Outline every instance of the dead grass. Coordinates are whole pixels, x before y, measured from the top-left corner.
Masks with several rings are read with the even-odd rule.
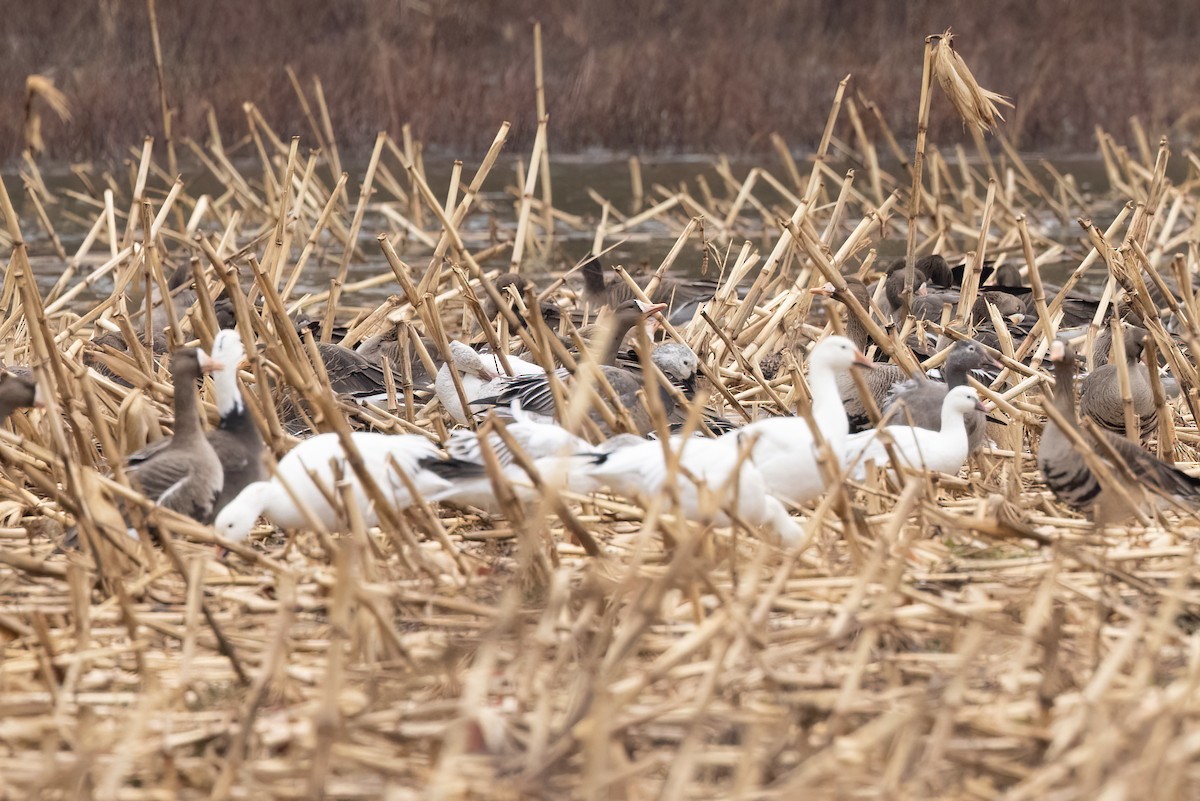
[[[1007,373],[986,393],[1010,424],[993,432],[999,444],[960,477],[907,477],[902,487],[846,485],[798,517],[807,539],[787,552],[746,530],[680,522],[665,499],[565,498],[527,515],[492,521],[443,509],[391,517],[383,528],[335,537],[267,531],[218,560],[212,530],[149,506],[110,468],[162,429],[171,394],[156,356],[138,345],[128,356],[96,348],[92,335],[116,328],[134,336],[137,291],[184,265],[202,292],[170,337],[207,345],[213,335],[212,297],[230,291],[244,337],[261,344],[242,378],[248,404],[277,456],[291,445],[274,412],[284,386],[304,398],[319,429],[341,431],[351,422],[438,436],[446,423],[435,403],[400,403],[412,390],[401,382],[389,411],[337,401],[286,317],[298,308],[348,324],[398,322],[441,341],[446,330],[503,341],[507,325],[484,332],[470,310],[517,251],[522,271],[544,264],[567,282],[546,295],[567,307],[578,300],[555,257],[555,237],[584,232],[598,249],[654,229],[679,237],[660,267],[705,259],[724,282],[703,314],[670,333],[700,352],[715,404],[732,419],[805,408],[798,344],[827,333],[808,289],[850,270],[871,270],[886,239],[904,237],[907,176],[880,169],[878,155],[891,149],[884,130],[855,129],[862,104],[846,95],[820,138],[862,165],[851,180],[829,168],[824,151],[810,164],[736,174],[718,160],[716,183],[646,188],[646,210],[630,216],[601,197],[599,220],[577,219],[545,204],[535,146],[506,203],[477,194],[511,132],[501,127],[483,164],[468,164],[454,187],[428,186],[417,141],[380,139],[367,170],[339,184],[327,179],[334,151],[312,156],[252,110],[227,128],[250,138],[259,162],[234,166],[222,143],[178,144],[210,170],[211,195],[177,183],[150,142],[122,173],[81,167],[78,188],[51,195],[31,161],[0,195],[9,263],[0,302],[4,361],[32,364],[50,392],[50,408],[16,415],[0,444],[0,798],[768,799],[873,797],[1060,799],[1195,797],[1198,787],[1196,519],[1170,513],[1159,527],[1100,533],[1050,500],[1033,467],[1048,328],[1001,347]],[[1097,273],[1143,303],[1164,275],[1190,287],[1199,179],[1166,180],[1167,152],[1100,139],[1115,199],[1135,201],[1106,226],[1063,237],[1057,225],[1089,214],[1072,179],[1037,174],[1009,149],[973,164],[928,147],[913,237],[917,253],[974,254],[1031,271],[1065,261],[1073,279]],[[57,258],[54,233],[74,228],[90,232],[53,291],[38,291],[29,262]],[[1162,443],[1184,467],[1196,467],[1195,391],[1170,412],[1177,441]],[[1150,324],[1158,350],[1190,389],[1195,369],[1158,324]],[[127,539],[122,513],[174,534],[163,549]],[[1191,290],[1174,310],[1195,353],[1197,302]],[[352,271],[377,246],[390,267],[382,276]],[[83,550],[56,553],[63,526],[79,526]],[[101,360],[132,389],[83,368],[82,355]],[[362,289],[384,283],[396,296],[381,304],[362,303]],[[882,348],[894,351],[910,327],[885,332],[872,320]],[[769,382],[756,365],[779,354],[782,367]],[[94,303],[76,299],[84,280],[106,296]],[[19,185],[33,213],[8,214]]]
[[[665,150],[767,152],[773,130],[800,149],[818,142],[813,122],[824,117],[830,86],[850,72],[853,90],[880,103],[891,123],[908,136],[915,128],[920,69],[919,48],[924,35],[950,27],[968,44],[970,64],[983,86],[1000,86],[1018,105],[1007,126],[1008,135],[1025,148],[1086,150],[1096,119],[1116,122],[1137,114],[1156,134],[1178,125],[1177,139],[1194,134],[1200,80],[1189,66],[1200,14],[1164,1],[1089,10],[1067,0],[1009,0],[988,4],[859,2],[713,2],[685,11],[668,2],[584,2],[557,9],[524,0],[483,10],[464,0],[434,3],[249,3],[219,0],[207,4],[163,5],[158,16],[176,135],[204,138],[211,106],[226,138],[243,129],[242,102],[252,101],[285,132],[304,133],[307,124],[282,65],[291,64],[306,86],[314,75],[322,79],[340,138],[360,151],[368,149],[376,131],[411,124],[420,140],[461,151],[481,152],[500,120],[513,120],[513,146],[529,149],[537,119],[514,111],[534,108],[532,18],[544,27],[548,105],[555,153],[597,147],[648,152]],[[49,154],[63,160],[118,153],[149,131],[162,131],[152,50],[145,2],[48,2],[25,5],[8,19],[0,73],[14,78],[0,100],[0,158],[10,159],[22,152],[20,80],[29,73],[50,74],[78,112],[71,123],[46,125]],[[932,134],[944,144],[967,138],[950,114],[934,114]]]

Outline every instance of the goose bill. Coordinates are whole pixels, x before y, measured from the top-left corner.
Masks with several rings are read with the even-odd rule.
[[[649,318],[654,315],[662,313],[667,311],[669,305],[662,303],[654,303],[648,304],[641,301],[636,302],[644,318]]]
[[[853,366],[867,369],[875,369],[875,364],[862,353],[858,351],[854,357]]]
[[[211,373],[225,368],[224,364],[203,351],[199,351],[198,358],[201,371],[205,373]]]

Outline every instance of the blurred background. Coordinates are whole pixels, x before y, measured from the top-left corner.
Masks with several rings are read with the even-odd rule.
[[[983,86],[1013,98],[1004,130],[1020,149],[1061,153],[1093,150],[1095,125],[1124,132],[1130,115],[1140,116],[1152,136],[1170,132],[1174,144],[1186,146],[1199,126],[1200,76],[1194,49],[1200,30],[1200,4],[1161,1],[1103,4],[1062,0],[992,0],[986,3],[880,0],[578,0],[560,3],[513,0],[207,0],[191,3],[159,0],[157,10],[168,100],[178,136],[208,137],[210,108],[222,135],[237,139],[246,132],[244,101],[252,101],[279,133],[308,133],[308,125],[284,67],[290,64],[307,91],[319,75],[338,142],[349,152],[369,148],[378,129],[397,133],[405,122],[428,147],[477,154],[486,148],[502,119],[514,123],[508,148],[528,146],[535,129],[532,21],[542,22],[552,150],[556,151],[755,153],[770,149],[769,134],[777,131],[795,148],[812,147],[819,138],[838,81],[852,73],[849,89],[876,103],[903,143],[914,136],[924,36],[953,27],[958,49]],[[0,0],[3,24],[0,52],[0,158],[9,163],[22,153],[26,75],[50,76],[71,105],[69,122],[47,115],[42,132],[48,159],[80,159],[120,153],[149,133],[161,137],[162,121],[146,0]],[[941,147],[969,139],[940,93],[934,98],[930,131]]]

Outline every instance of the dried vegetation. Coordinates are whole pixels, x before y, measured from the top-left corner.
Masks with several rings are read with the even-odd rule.
[[[926,147],[917,201],[909,202],[910,162],[879,115],[872,137],[861,122],[874,112],[840,87],[816,156],[798,165],[779,139],[781,170],[760,166],[738,176],[719,158],[720,183],[650,188],[634,213],[598,197],[595,218],[578,218],[553,208],[544,122],[508,197],[478,193],[510,131],[502,126],[487,157],[445,186],[429,187],[416,141],[380,136],[363,175],[343,176],[321,92],[307,97],[313,153],[274,131],[254,106],[247,106],[250,163],[211,143],[175,142],[179,158],[199,164],[219,190],[198,195],[163,164],[164,145],[146,141],[125,172],[80,167],[75,188],[51,193],[32,158],[0,196],[8,263],[1,297],[3,360],[32,365],[51,392],[48,409],[18,414],[0,435],[0,798],[754,799],[880,797],[1015,799],[1181,798],[1198,792],[1200,650],[1194,516],[1169,512],[1165,525],[1100,533],[1050,500],[1034,471],[1048,325],[1001,347],[1008,369],[987,395],[1009,422],[964,477],[840,487],[802,517],[806,540],[786,553],[752,532],[682,523],[666,498],[645,508],[617,498],[551,499],[543,513],[492,520],[420,507],[379,531],[263,537],[216,557],[212,530],[145,504],[118,472],[123,456],[163,432],[171,394],[164,367],[137,329],[138,300],[182,267],[200,294],[167,336],[209,344],[216,325],[211,301],[228,290],[240,324],[261,345],[243,376],[248,401],[277,457],[292,441],[274,410],[282,391],[303,397],[317,429],[342,431],[350,422],[441,437],[445,418],[401,379],[384,409],[339,402],[287,317],[300,309],[349,328],[350,345],[386,322],[445,344],[447,333],[482,333],[477,307],[498,271],[554,261],[556,237],[586,230],[598,249],[651,228],[678,236],[659,267],[677,271],[703,260],[723,285],[702,315],[673,332],[700,353],[714,402],[731,420],[807,408],[800,345],[823,334],[808,288],[878,264],[876,247],[905,235],[909,206],[913,249],[1016,264],[1034,278],[1048,265],[1068,265],[1071,282],[1099,275],[1108,302],[1122,289],[1148,312],[1150,334],[1188,392],[1161,417],[1160,451],[1187,467],[1196,459],[1196,369],[1153,314],[1150,287],[1174,279],[1184,296],[1171,310],[1193,344],[1200,315],[1192,280],[1200,260],[1200,164],[1190,152],[1184,181],[1166,180],[1167,147],[1154,151],[1137,128],[1132,150],[1101,133],[1098,141],[1119,211],[1101,230],[1072,178],[1024,162],[1004,140],[980,161]],[[161,544],[127,539],[122,511],[175,534]],[[539,329],[521,336],[504,321],[486,336],[547,347]],[[567,306],[576,300],[561,265],[545,296]],[[133,344],[127,354],[94,345],[93,335],[117,329]],[[360,292],[379,285],[396,292],[381,305],[359,306]],[[88,232],[77,252],[66,253],[58,233],[69,226]],[[78,526],[83,549],[58,552],[64,526]],[[379,251],[389,268],[363,276],[362,259]],[[759,362],[778,355],[782,367],[768,380]],[[29,212],[18,220],[9,198],[19,190]],[[847,174],[833,168],[835,154],[856,164]],[[880,167],[882,152],[901,164],[893,174]],[[62,277],[39,286],[51,263]]]

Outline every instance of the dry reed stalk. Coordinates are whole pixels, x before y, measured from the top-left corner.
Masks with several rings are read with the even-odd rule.
[[[964,275],[962,289],[956,311],[954,324],[958,326],[964,323],[975,300],[981,278],[994,202],[996,197],[996,181],[988,181],[987,194],[982,211],[980,229],[975,249],[971,255],[967,270]]]
[[[648,796],[785,795],[801,785],[826,798],[920,786],[933,795],[1099,796],[1132,775],[1183,796],[1189,786],[1186,707],[1197,675],[1185,631],[1196,600],[1186,589],[1191,519],[1180,519],[1148,546],[1120,532],[1103,538],[1076,519],[1049,515],[1023,446],[1004,453],[1012,505],[981,497],[982,476],[941,483],[939,503],[908,504],[925,483],[911,480],[900,494],[841,486],[801,519],[805,540],[786,556],[732,531],[686,523],[664,496],[645,505],[556,494],[518,530],[431,508],[413,511],[432,541],[418,542],[405,515],[367,539],[358,522],[348,540],[297,538],[278,561],[263,556],[263,545],[233,545],[244,559],[201,569],[188,559],[196,544],[215,542],[211,529],[155,510],[131,490],[87,467],[85,460],[116,457],[159,426],[171,397],[145,347],[96,357],[142,390],[130,391],[75,364],[90,328],[144,335],[125,313],[125,290],[194,255],[217,272],[191,265],[201,302],[177,317],[180,338],[207,340],[214,327],[210,299],[225,286],[247,344],[268,343],[243,379],[252,414],[277,379],[311,402],[329,391],[284,316],[340,296],[352,343],[385,317],[400,325],[404,346],[424,354],[418,335],[478,323],[477,304],[494,280],[477,217],[456,216],[470,192],[429,192],[418,141],[404,142],[405,187],[378,164],[375,187],[393,199],[370,203],[364,225],[381,220],[381,249],[408,304],[358,298],[378,277],[314,292],[312,255],[348,242],[350,209],[311,156],[302,167],[252,106],[245,143],[201,151],[220,188],[197,200],[143,151],[134,154],[128,181],[86,172],[89,199],[62,194],[90,211],[75,221],[35,187],[53,229],[108,237],[110,266],[88,288],[115,275],[121,290],[92,305],[72,279],[62,280],[40,317],[19,253],[10,258],[3,359],[36,362],[43,341],[64,361],[55,409],[13,416],[15,435],[0,433],[1,508],[0,549],[8,605],[0,620],[7,723],[0,775],[19,795],[72,794],[85,776],[116,796],[187,785],[218,798],[251,778],[265,796],[294,795],[298,777],[315,793],[369,796],[383,781],[398,789],[503,796],[545,792]],[[793,174],[785,187],[758,166],[741,182],[722,160],[719,183],[652,189],[666,206],[631,225],[611,200],[602,238],[644,240],[651,225],[679,233],[701,209],[722,222],[701,235],[729,237],[729,252],[717,254],[720,284],[706,317],[677,332],[701,354],[718,391],[752,415],[775,399],[806,406],[789,351],[781,375],[767,383],[751,367],[775,345],[821,334],[806,318],[812,273],[872,270],[875,239],[884,238],[896,180],[882,171],[866,179],[892,193],[877,214],[831,162],[813,170],[843,188],[836,198]],[[1193,185],[1155,189],[1155,165],[1106,138],[1100,144],[1137,201],[1090,251],[1060,247],[1023,219],[1077,205],[1067,177],[1042,189],[1005,147],[988,235],[979,243],[987,169],[953,168],[929,147],[917,252],[983,252],[1025,259],[1031,279],[1056,259],[1071,258],[1076,282],[1099,257],[1149,321],[1154,345],[1187,385],[1192,372],[1166,331],[1166,310],[1184,320],[1184,341],[1196,336],[1190,248],[1170,269],[1187,296],[1157,309],[1146,289],[1164,289],[1163,256],[1188,244]],[[178,534],[184,575],[150,553],[130,552],[117,504],[134,506]],[[1044,343],[1057,326],[1043,324],[1016,350],[1000,335],[1010,382],[991,394],[1008,414],[1038,413],[1023,396],[1045,377],[1008,359]],[[505,345],[508,330],[550,366],[563,358],[531,301],[522,304],[531,331],[506,314],[483,338]],[[245,265],[264,286],[298,250],[294,301],[253,309],[232,265]],[[243,690],[201,620],[202,601],[255,677]],[[38,527],[77,519],[88,552],[63,559]],[[362,412],[380,430],[444,431],[409,402],[402,416]],[[579,219],[533,197],[529,213],[597,240]],[[436,277],[419,289],[408,261],[441,245]],[[77,728],[81,745],[44,739],[50,714]],[[1176,447],[1187,464],[1200,437],[1184,409]],[[775,234],[775,219],[800,209],[792,184],[814,196],[792,228]],[[96,726],[125,725],[120,758]],[[290,754],[309,754],[315,743],[329,754],[296,772]],[[320,94],[308,124],[332,139]],[[514,214],[472,201],[510,234]],[[345,410],[323,400],[312,405],[321,426]],[[884,148],[895,144],[876,107],[856,104],[879,121]],[[542,298],[569,303],[574,293],[554,283]],[[848,103],[855,150],[870,151]],[[216,746],[227,752],[220,770],[200,754]],[[1140,234],[1114,249],[1133,214]],[[280,453],[292,440],[279,429],[267,438]],[[856,213],[860,222],[841,243],[835,233]],[[1128,721],[1121,729],[1087,725],[1099,717]],[[828,158],[847,145],[831,130]],[[193,679],[185,697],[176,683],[182,671]],[[569,531],[585,548],[552,541]],[[1087,715],[1070,699],[1086,689]],[[1148,675],[1160,692],[1145,702]],[[751,296],[734,302],[743,278]]]
[[[931,99],[930,90],[934,67],[934,52],[941,37],[929,36],[925,40],[916,140],[911,171],[912,181],[909,199],[905,276],[902,296],[906,306],[910,306],[914,287],[916,251],[917,221],[920,216],[923,190],[923,173],[930,104]]]

